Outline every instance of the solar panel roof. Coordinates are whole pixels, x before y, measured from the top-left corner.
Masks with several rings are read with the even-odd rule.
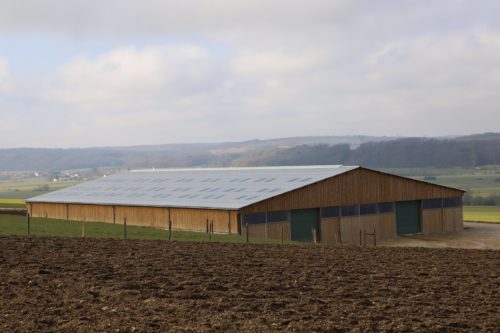
[[[27,200],[29,202],[64,203],[169,207],[204,208],[215,209],[239,209],[246,206],[337,175],[356,169],[357,166],[330,165],[329,166],[277,167],[174,169],[138,170],[112,175],[35,197]]]

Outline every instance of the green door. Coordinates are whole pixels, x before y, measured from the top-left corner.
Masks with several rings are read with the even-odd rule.
[[[406,201],[402,202],[396,202],[396,219],[397,233],[398,235],[405,234],[412,234],[421,232],[420,217],[420,201]]]
[[[299,210],[291,210],[291,240],[295,241],[310,242],[313,240],[312,233],[315,227],[317,240],[319,241],[319,234],[318,213],[318,209],[301,209]]]

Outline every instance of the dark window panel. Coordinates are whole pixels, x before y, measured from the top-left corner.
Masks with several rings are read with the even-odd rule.
[[[438,199],[429,199],[423,200],[423,208],[425,209],[429,209],[442,208],[442,199],[440,198],[436,198]]]
[[[267,215],[267,221],[270,222],[276,222],[287,221],[288,219],[288,211],[274,211],[272,212],[268,212]]]
[[[349,205],[347,206],[341,206],[341,216],[345,217],[350,216],[355,216],[359,215],[359,206],[357,205]]]
[[[381,213],[390,213],[394,211],[394,204],[392,203],[379,203],[378,206],[378,212]]]
[[[362,204],[364,205],[360,205],[360,215],[366,215],[373,214],[377,214],[377,204]]]
[[[460,197],[454,197],[450,198],[444,198],[443,201],[443,207],[447,208],[452,207],[461,207],[462,205],[462,198]]]
[[[325,207],[321,208],[321,218],[328,218],[339,217],[340,215],[340,207],[338,206],[333,206],[331,207]]]
[[[251,224],[261,224],[266,222],[266,213],[249,213],[243,215],[243,220],[246,225],[246,223]]]

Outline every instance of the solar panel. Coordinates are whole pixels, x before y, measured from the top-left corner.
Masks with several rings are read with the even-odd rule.
[[[306,167],[279,167],[192,169],[139,170],[117,174],[49,193],[26,200],[30,202],[43,202],[95,204],[112,205],[112,204],[141,206],[188,207],[230,209],[238,209],[259,201],[299,188],[305,185],[350,171],[358,167],[326,166],[310,166]],[[190,186],[181,186],[185,184]]]

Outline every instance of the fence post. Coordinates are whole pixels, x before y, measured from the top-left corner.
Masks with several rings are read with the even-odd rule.
[[[316,244],[317,242],[316,232],[316,228],[313,227],[312,230],[312,235],[313,243]]]
[[[30,219],[30,215],[28,212],[27,217],[27,235],[29,236],[31,235],[31,231],[30,224],[31,223]]]
[[[125,217],[124,219],[124,225],[123,223],[124,227],[124,240],[127,240],[127,222]]]
[[[374,233],[373,231],[374,237],[374,247],[376,247],[376,230],[374,227]]]
[[[212,238],[212,232],[213,224],[212,226],[213,221],[212,220],[209,224],[208,221],[208,220],[207,218],[208,228],[209,242],[211,242]]]
[[[172,237],[172,222],[169,218],[169,231],[168,240],[171,241]]]
[[[209,233],[210,233],[209,226],[209,219],[206,219],[206,232]]]
[[[82,220],[81,225],[81,237],[84,238],[85,236],[85,220],[86,219]]]
[[[359,246],[362,246],[362,233],[360,229],[359,234]]]
[[[248,223],[245,223],[246,239],[246,244],[250,243],[249,242],[249,234]]]
[[[282,224],[281,226],[281,243],[282,247],[284,243],[284,228]]]

